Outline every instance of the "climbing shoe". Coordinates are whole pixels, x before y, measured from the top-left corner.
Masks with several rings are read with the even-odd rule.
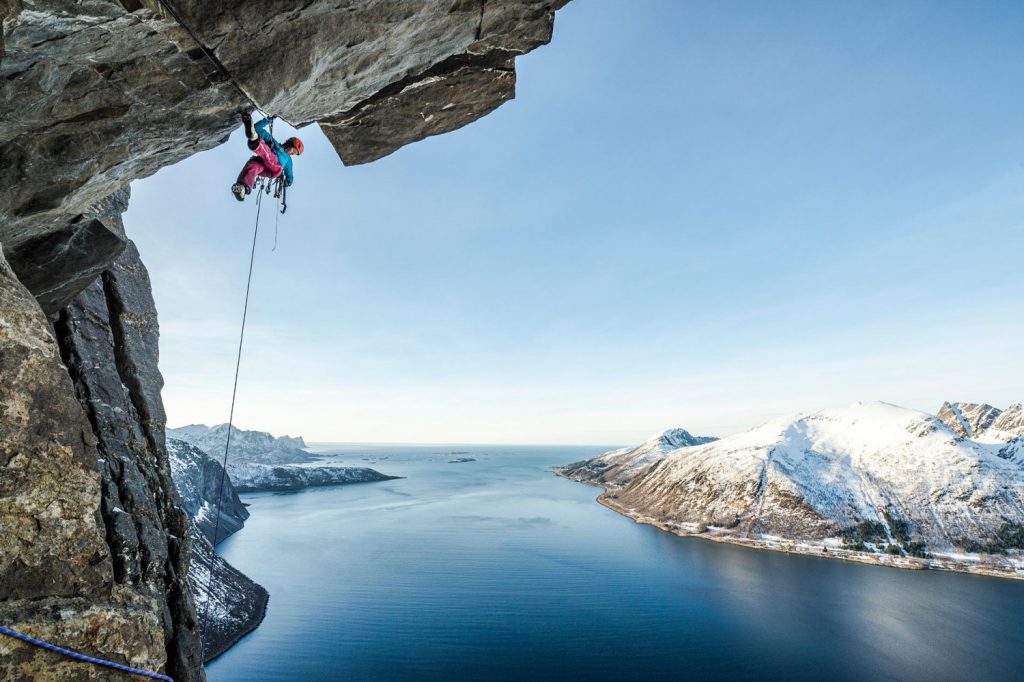
[[[257,140],[257,135],[255,131],[251,115],[248,111],[242,111],[239,115],[240,118],[245,130],[245,134],[248,140]]]
[[[248,193],[244,185],[240,183],[236,183],[232,185],[231,190],[234,195],[238,201],[244,201],[246,194]]]

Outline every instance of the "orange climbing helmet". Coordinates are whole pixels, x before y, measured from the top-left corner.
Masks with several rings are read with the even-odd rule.
[[[291,137],[286,140],[284,144],[285,148],[286,147],[292,146],[296,151],[297,155],[301,155],[304,150],[304,146],[302,142],[299,138],[295,137]]]

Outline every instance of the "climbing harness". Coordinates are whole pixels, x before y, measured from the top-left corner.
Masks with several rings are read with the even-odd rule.
[[[283,177],[273,178],[268,178],[258,177],[255,182],[253,191],[259,195],[262,192],[269,196],[273,192],[273,197],[278,200],[278,204],[279,210],[275,213],[274,230],[274,244],[271,251],[276,251],[278,240],[278,233],[279,219],[281,214],[285,213],[287,208],[286,199],[286,186]]]
[[[106,660],[85,655],[24,634],[8,628],[0,626],[0,633],[20,640],[47,650],[52,651],[76,660],[114,669],[124,672],[170,682],[175,682],[171,677]]]
[[[279,213],[283,214],[287,211],[286,195],[287,185],[282,175],[276,178],[271,178],[257,177],[255,181],[253,191],[258,194],[262,191],[268,195],[272,195],[274,199],[278,200],[279,208]]]

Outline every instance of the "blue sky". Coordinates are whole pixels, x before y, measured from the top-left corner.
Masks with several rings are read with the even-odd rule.
[[[402,442],[630,443],[671,425],[710,435],[727,435],[782,414],[875,398],[934,412],[945,398],[1006,404],[1023,400],[1024,109],[1024,6],[1019,3],[796,3],[575,0],[557,15],[554,42],[518,60],[517,99],[469,127],[407,147],[372,165],[345,168],[315,125],[299,132],[305,143],[274,252],[272,212],[262,221],[236,421],[240,426],[327,440]],[[135,183],[126,225],[151,271],[161,324],[161,361],[170,424],[226,422],[255,206],[236,203],[227,190],[248,153],[238,132],[226,144]]]

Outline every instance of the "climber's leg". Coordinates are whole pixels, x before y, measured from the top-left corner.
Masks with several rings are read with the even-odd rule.
[[[266,175],[266,169],[262,160],[258,156],[253,156],[244,165],[235,183],[231,188],[232,192],[239,201],[243,201],[245,196],[250,193],[253,187],[257,176],[262,175]]]
[[[250,112],[244,111],[239,115],[243,125],[247,143],[250,149],[255,149],[259,139],[254,127]]]
[[[265,175],[264,171],[266,170],[265,164],[261,158],[257,156],[253,156],[244,165],[238,177],[237,182],[243,185],[247,192],[252,190],[256,177],[260,175]]]

